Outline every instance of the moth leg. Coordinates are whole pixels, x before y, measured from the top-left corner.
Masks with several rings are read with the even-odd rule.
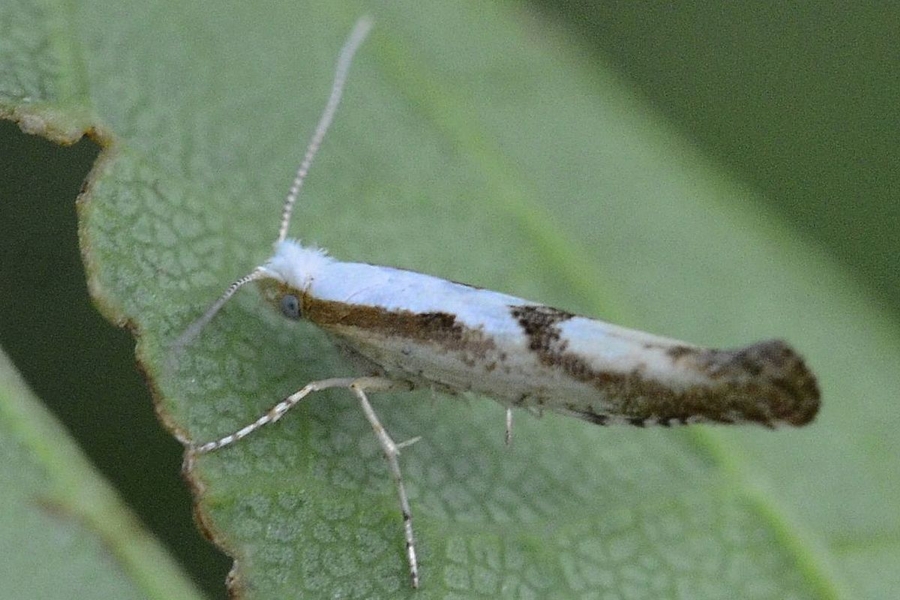
[[[413,444],[421,438],[417,437],[398,444],[393,441],[380,422],[364,391],[387,391],[399,389],[411,389],[411,384],[379,377],[334,378],[311,382],[298,391],[279,402],[253,422],[230,434],[216,440],[198,446],[181,436],[181,441],[192,448],[186,457],[186,468],[188,468],[197,454],[208,453],[237,442],[262,427],[275,422],[304,398],[314,392],[335,388],[345,388],[351,390],[359,399],[364,413],[372,426],[386,458],[399,495],[412,587],[418,588],[419,579],[411,517],[411,512],[397,457],[400,448]]]
[[[421,440],[421,436],[417,436],[415,437],[396,444],[398,450],[412,445]]]
[[[370,423],[381,446],[389,466],[398,493],[403,521],[404,533],[412,587],[418,588],[419,578],[414,539],[411,511],[398,460],[399,448],[414,442],[419,438],[414,438],[399,445],[394,442],[382,425],[367,398],[365,390],[378,391],[395,387],[396,383],[389,380],[378,378],[360,378],[353,382],[349,387],[359,399],[362,409]]]
[[[505,443],[508,447],[511,443],[512,437],[512,407],[506,407],[506,422],[505,439]]]
[[[359,378],[335,378],[311,382],[298,391],[280,401],[253,422],[230,434],[213,441],[192,448],[195,454],[202,454],[211,452],[232,444],[238,441],[264,426],[278,421],[284,414],[311,393],[332,388],[350,388]],[[189,441],[187,445],[194,446]]]

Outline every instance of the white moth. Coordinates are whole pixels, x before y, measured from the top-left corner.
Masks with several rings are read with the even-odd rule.
[[[396,268],[338,261],[320,250],[285,238],[292,210],[307,173],[336,111],[352,57],[372,25],[368,19],[359,20],[339,54],[331,94],[287,197],[272,258],[232,285],[173,345],[177,351],[189,343],[238,289],[254,280],[260,284],[264,297],[289,319],[309,319],[368,366],[367,376],[329,379],[309,383],[245,427],[215,441],[197,445],[187,439],[189,458],[222,448],[275,421],[310,393],[330,388],[348,388],[357,398],[383,449],[399,495],[412,586],[418,588],[419,578],[410,509],[398,461],[399,445],[392,440],[369,403],[367,392],[424,388],[450,393],[471,392],[493,398],[507,407],[507,441],[510,429],[512,407],[552,411],[598,424],[671,425],[697,423],[757,423],[771,428],[782,424],[800,426],[809,423],[818,411],[819,393],[815,377],[787,344],[776,339],[733,350],[709,349],[609,324],[510,296]]]

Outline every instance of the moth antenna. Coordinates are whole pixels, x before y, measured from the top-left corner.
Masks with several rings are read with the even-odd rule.
[[[339,53],[334,75],[330,96],[301,162],[297,170],[284,204],[276,245],[286,238],[292,211],[310,167],[330,126],[341,99],[348,72],[354,55],[372,27],[372,19],[368,17],[363,17],[358,20]]]
[[[266,272],[262,267],[258,267],[250,273],[233,282],[219,298],[209,306],[209,308],[186,329],[175,341],[170,348],[175,356],[195,338],[232,296],[242,287],[248,283],[262,278],[266,276]]]
[[[362,17],[356,23],[339,53],[330,95],[304,156],[297,170],[284,204],[276,245],[285,240],[293,208],[313,160],[330,126],[341,99],[348,72],[354,55],[372,27],[372,18]],[[239,289],[248,283],[265,277],[264,267],[258,267],[250,273],[233,282],[219,298],[175,340],[171,347],[173,354],[177,356],[183,348],[193,341],[224,305]]]

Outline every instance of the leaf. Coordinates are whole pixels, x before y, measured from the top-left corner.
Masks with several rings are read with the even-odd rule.
[[[898,513],[889,501],[900,488],[895,466],[872,455],[897,455],[892,390],[897,388],[898,339],[883,313],[851,286],[846,276],[761,209],[753,195],[712,170],[682,141],[670,134],[628,93],[545,22],[502,5],[392,3],[375,12],[376,30],[356,61],[345,101],[306,188],[291,231],[345,259],[396,265],[480,285],[701,343],[732,346],[778,334],[801,349],[822,377],[825,407],[819,421],[806,430],[777,432],[730,429],[670,431],[603,429],[554,417],[517,416],[512,449],[503,448],[503,409],[479,398],[467,403],[426,393],[380,396],[375,407],[396,440],[423,436],[401,456],[418,535],[423,583],[417,597],[715,597],[786,598],[888,596],[872,569],[897,564]],[[93,174],[82,207],[82,236],[91,287],[110,320],[130,323],[139,335],[139,357],[157,386],[160,412],[170,427],[197,440],[214,439],[251,421],[271,404],[312,379],[347,374],[351,367],[313,327],[287,325],[269,312],[254,292],[243,292],[217,317],[174,370],[165,369],[169,344],[228,283],[266,259],[285,186],[324,102],[337,49],[358,11],[342,3],[214,12],[176,3],[133,9],[133,27],[109,17],[113,8],[97,3],[89,21],[117,23],[115,31],[79,28],[89,106],[109,150]],[[374,439],[348,393],[321,393],[272,426],[229,449],[201,458],[192,475],[207,533],[238,560],[233,585],[248,598],[410,596],[394,491]],[[879,548],[872,545],[879,531],[893,532]],[[863,412],[849,398],[866,398]]]
[[[5,354],[0,353],[0,466],[0,546],[3,550],[0,572],[5,597],[53,599],[58,598],[198,598],[197,591],[176,565],[142,528],[112,490],[93,469],[63,429],[46,411],[16,374]],[[41,564],[37,571],[36,556]]]

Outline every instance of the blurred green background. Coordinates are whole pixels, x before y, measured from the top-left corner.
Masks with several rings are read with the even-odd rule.
[[[895,230],[900,222],[900,169],[896,148],[900,133],[900,5],[855,3],[837,8],[832,3],[600,3],[557,0],[533,0],[532,10],[568,29],[574,43],[602,64],[612,66],[640,100],[648,103],[727,172],[756,191],[802,235],[846,266],[859,284],[897,315],[900,304],[900,270],[894,265],[900,246]],[[181,447],[157,425],[148,393],[133,361],[133,339],[101,318],[88,299],[77,244],[74,198],[99,149],[87,140],[67,149],[21,133],[16,126],[0,122],[0,282],[0,342],[39,396],[49,404],[97,466],[213,597],[222,597],[228,561],[204,541],[191,523],[189,496],[179,477]]]

